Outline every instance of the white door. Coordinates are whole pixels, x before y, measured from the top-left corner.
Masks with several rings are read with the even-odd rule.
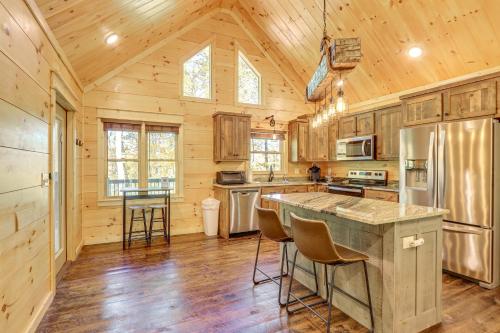
[[[56,275],[61,269],[67,260],[66,237],[66,150],[66,110],[62,108],[59,104],[56,104],[56,117],[53,129],[53,181],[53,204],[54,226],[54,245],[55,261]]]

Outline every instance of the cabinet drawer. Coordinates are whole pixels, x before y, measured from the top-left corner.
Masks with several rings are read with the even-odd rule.
[[[304,193],[308,192],[308,185],[294,185],[292,186],[286,186],[285,189],[285,193]]]
[[[376,190],[375,190],[368,189],[364,190],[364,197],[366,198],[380,200],[395,202],[398,202],[398,198],[399,196],[397,192],[382,191]]]
[[[281,193],[279,194],[285,193],[284,190],[284,188],[279,186],[271,186],[267,187],[262,187],[261,190],[261,195],[272,194],[277,193]]]

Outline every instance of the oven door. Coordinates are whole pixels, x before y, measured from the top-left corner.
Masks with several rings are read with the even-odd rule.
[[[374,136],[372,135],[370,136],[358,137],[346,139],[342,139],[337,141],[337,160],[374,160],[374,150],[375,146],[374,141]]]
[[[328,192],[334,194],[348,195],[349,196],[361,197],[363,196],[363,192],[362,188],[355,188],[339,186],[331,185],[329,186],[328,187]]]

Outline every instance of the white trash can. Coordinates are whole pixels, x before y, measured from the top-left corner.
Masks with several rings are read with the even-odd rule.
[[[214,236],[218,234],[218,225],[219,211],[220,201],[213,198],[207,198],[202,201],[202,210],[204,225],[204,231],[207,236]]]

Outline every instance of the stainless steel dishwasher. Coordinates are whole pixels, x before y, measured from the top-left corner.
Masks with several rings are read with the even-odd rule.
[[[259,199],[259,189],[255,188],[251,188],[247,189],[235,189],[230,191],[230,234],[258,230],[257,216],[254,207]]]

